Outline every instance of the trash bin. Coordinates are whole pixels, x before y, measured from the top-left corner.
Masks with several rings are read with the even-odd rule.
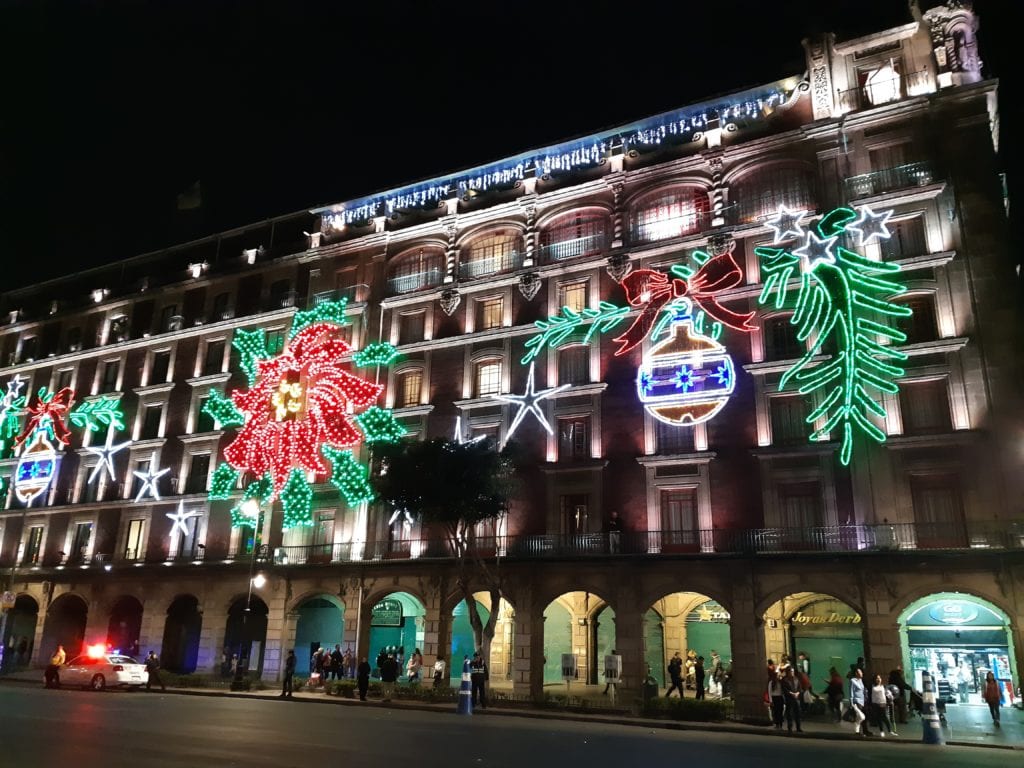
[[[657,682],[652,676],[648,676],[644,681],[642,688],[642,697],[645,708],[647,707],[650,701],[657,699],[659,687]]]

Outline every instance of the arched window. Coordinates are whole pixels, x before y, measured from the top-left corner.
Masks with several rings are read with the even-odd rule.
[[[600,255],[606,247],[609,220],[606,214],[596,211],[580,211],[558,218],[543,230],[541,238],[541,254],[545,262],[559,261],[578,257]]]
[[[395,377],[395,408],[405,408],[420,405],[423,380],[423,368],[412,368],[397,373]]]
[[[816,206],[814,200],[812,182],[808,171],[799,167],[774,165],[759,168],[743,176],[730,186],[730,201],[737,206],[739,222],[747,222],[775,214],[783,204],[790,210],[797,209],[813,210]]]
[[[476,363],[474,367],[474,397],[482,397],[501,393],[502,364],[499,358],[489,358]]]
[[[462,249],[460,261],[460,278],[471,279],[514,270],[522,264],[522,241],[519,232],[513,229],[502,229],[490,232],[473,240]]]
[[[684,187],[648,195],[634,206],[631,218],[631,238],[637,242],[651,242],[689,235],[700,231],[710,224],[710,201],[706,191],[697,187]]]
[[[393,293],[407,293],[431,288],[441,284],[444,274],[444,252],[439,248],[420,248],[397,256],[390,267],[389,288]]]

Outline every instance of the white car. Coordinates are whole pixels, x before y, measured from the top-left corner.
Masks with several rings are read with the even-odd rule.
[[[139,688],[147,682],[148,676],[145,665],[131,657],[119,654],[109,654],[95,655],[83,654],[71,660],[59,669],[59,678],[61,686],[75,686],[88,687],[100,692],[109,686],[130,687]]]

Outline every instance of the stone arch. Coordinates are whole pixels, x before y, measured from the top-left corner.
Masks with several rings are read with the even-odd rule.
[[[391,589],[375,591],[370,599],[364,602],[363,631],[367,637],[368,659],[372,667],[377,667],[376,660],[384,653],[394,653],[399,663],[400,673],[404,673],[406,662],[416,648],[422,651],[426,643],[426,617],[428,601],[415,591],[397,583]],[[394,606],[385,606],[390,610],[382,611],[375,620],[374,609],[386,600],[392,600],[399,604],[401,612],[399,616]]]
[[[783,655],[794,665],[800,652],[806,655],[813,680],[822,678],[833,665],[842,676],[860,658],[866,656],[867,634],[863,610],[854,602],[846,599],[839,590],[809,591],[806,587],[798,588],[780,596],[757,614],[763,619],[764,633],[764,647],[767,657],[781,664]]]
[[[818,198],[817,179],[814,167],[806,161],[798,158],[763,158],[748,162],[730,170],[723,182],[728,192],[728,205],[734,212],[737,221],[741,223],[758,220],[777,211],[780,204],[784,204],[790,209],[816,207]],[[758,186],[759,194],[748,197],[740,194],[745,184],[752,183],[759,174],[766,176]],[[796,185],[786,186],[786,181],[777,174],[794,171],[800,183],[799,189]]]
[[[505,229],[513,229],[517,231],[520,237],[525,237],[526,231],[526,224],[522,221],[510,217],[489,221],[469,227],[458,233],[455,243],[456,250],[461,250],[478,238],[486,236],[491,233]]]
[[[542,606],[543,648],[543,679],[546,684],[563,682],[561,658],[564,653],[576,656],[576,682],[584,684],[597,684],[600,680],[600,662],[616,645],[618,633],[614,630],[616,613],[612,603],[599,592],[575,589],[558,593],[546,600],[538,600],[538,606]]]
[[[112,648],[130,656],[140,657],[140,641],[142,621],[144,608],[142,602],[134,596],[125,594],[119,597],[112,603],[109,612],[109,618],[107,634],[107,642]]]
[[[783,587],[776,588],[761,598],[755,605],[755,615],[759,617],[764,615],[767,610],[782,599],[793,595],[810,594],[822,594],[845,603],[863,616],[865,612],[858,596],[852,596],[843,588],[837,589],[833,587],[841,586],[838,582],[834,582],[817,590],[818,584],[793,583]]]
[[[578,201],[574,201],[560,204],[548,209],[544,213],[537,217],[536,224],[538,231],[542,231],[556,220],[570,214],[591,212],[611,216],[614,207],[604,201],[592,200],[582,204]]]
[[[650,669],[650,674],[664,687],[668,682],[667,665],[677,651],[683,659],[687,689],[695,689],[696,680],[692,662],[698,656],[705,656],[705,689],[712,695],[727,696],[729,691],[721,686],[721,680],[712,680],[713,652],[718,653],[718,661],[724,668],[731,664],[732,656],[731,612],[727,603],[720,599],[716,589],[706,590],[699,586],[688,584],[689,589],[674,589],[661,583],[658,588],[647,589],[640,604],[647,607],[642,614],[643,661]],[[694,651],[693,659],[688,659],[688,652]]]
[[[330,650],[336,644],[344,644],[346,603],[337,596],[313,590],[305,593],[292,603],[290,613],[296,614],[295,636],[296,670],[297,674],[309,674],[314,645]]]
[[[58,644],[63,646],[69,660],[81,653],[84,644],[89,605],[85,598],[73,592],[67,592],[55,598],[46,611],[40,651],[45,655],[53,654]]]
[[[3,671],[27,666],[32,658],[35,645],[36,626],[38,621],[39,603],[33,596],[27,593],[17,593],[14,606],[8,613],[5,637],[0,638],[4,645],[5,651],[3,662]]]
[[[656,184],[645,190],[632,195],[625,209],[629,230],[629,239],[634,242],[651,242],[695,235],[710,224],[713,205],[711,187],[705,182],[698,183],[675,180]]]
[[[453,681],[461,677],[463,657],[472,654],[476,645],[464,597],[460,592],[453,592],[442,602],[442,615],[450,620],[450,631],[447,638],[439,638],[439,649],[448,661],[449,676]],[[487,660],[492,683],[510,680],[513,657],[514,625],[515,608],[502,591],[498,608],[499,612]],[[473,596],[478,605],[481,622],[486,623],[491,613],[491,603],[489,589],[474,590]]]
[[[178,594],[168,605],[161,648],[161,665],[170,671],[183,674],[191,673],[196,670],[202,626],[202,611],[199,599],[194,594]]]
[[[244,665],[245,669],[261,674],[265,647],[269,612],[268,606],[259,596],[253,595],[237,596],[230,604],[226,612],[224,643],[225,650],[237,657],[239,666]]]
[[[623,208],[628,211],[632,209],[638,201],[661,192],[681,187],[697,187],[703,190],[710,196],[713,188],[712,180],[709,176],[697,174],[681,174],[666,178],[662,177],[652,181],[644,183],[634,188],[623,200]]]

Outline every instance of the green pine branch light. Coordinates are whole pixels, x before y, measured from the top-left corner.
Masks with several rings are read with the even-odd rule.
[[[111,426],[115,429],[120,431],[125,429],[124,414],[120,407],[121,395],[115,396],[106,396],[84,401],[76,408],[70,412],[69,417],[72,424],[78,428],[96,432]]]

